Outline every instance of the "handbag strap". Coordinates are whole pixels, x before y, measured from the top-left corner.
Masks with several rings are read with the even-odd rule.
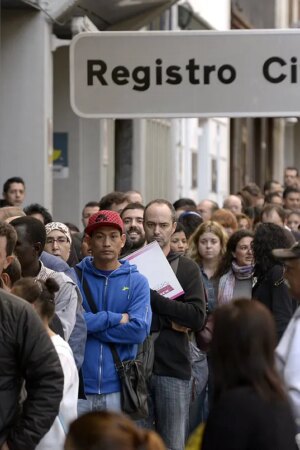
[[[88,304],[91,310],[94,314],[98,312],[99,312],[95,303],[89,286],[86,280],[82,275],[82,270],[77,266],[75,266],[75,270],[80,281]],[[108,343],[109,347],[112,353],[113,358],[117,371],[121,366],[122,368],[122,363],[117,352],[115,345],[111,343]]]
[[[92,295],[90,289],[90,288],[85,278],[84,276],[83,278],[82,270],[77,266],[74,267],[74,268],[79,280],[82,285],[83,291],[85,295],[87,302],[92,312],[95,314],[98,312],[99,312]]]
[[[118,372],[123,365],[122,362],[119,357],[118,353],[116,349],[116,346],[112,343],[110,343],[108,344],[112,354],[115,366]]]

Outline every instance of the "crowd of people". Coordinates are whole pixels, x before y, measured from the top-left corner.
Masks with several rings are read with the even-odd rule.
[[[14,177],[4,182],[0,213],[0,450],[95,450],[109,449],[142,450],[225,449],[231,450],[296,449],[300,423],[300,393],[298,324],[300,315],[297,305],[300,295],[300,181],[295,166],[285,169],[284,186],[275,180],[268,180],[262,188],[251,182],[234,195],[228,195],[221,206],[209,199],[203,199],[198,203],[188,198],[180,198],[172,204],[168,199],[153,199],[146,204],[138,191],[113,192],[85,204],[82,211],[82,229],[69,222],[62,223],[41,204],[29,204],[25,207],[26,190],[23,178]],[[114,352],[123,361],[135,360],[140,345],[150,336],[154,347],[153,365],[147,388],[149,412],[147,417],[134,421],[122,414],[123,400],[120,376],[116,366]],[[127,257],[155,240],[182,287],[182,293],[173,300],[154,290],[149,281]]]

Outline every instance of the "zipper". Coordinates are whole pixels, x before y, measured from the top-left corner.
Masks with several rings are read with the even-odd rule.
[[[99,383],[98,394],[101,394],[101,389],[102,371],[103,353],[103,346],[101,343],[100,350],[100,355],[99,374]],[[106,311],[107,310],[106,305],[106,297],[108,281],[108,277],[105,277],[104,293],[103,310],[104,311]]]
[[[99,383],[98,394],[101,394],[101,384],[102,372],[102,368],[103,352],[103,346],[101,343],[100,348],[100,355],[99,372]]]
[[[107,291],[108,281],[108,277],[106,277],[104,292],[104,296],[103,309],[105,311],[107,311]]]

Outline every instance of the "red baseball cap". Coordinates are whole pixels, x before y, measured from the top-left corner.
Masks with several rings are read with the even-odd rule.
[[[93,214],[89,219],[88,224],[84,232],[90,236],[94,233],[92,232],[101,227],[110,226],[116,228],[123,234],[125,233],[124,229],[124,225],[119,213],[109,210],[101,210]]]

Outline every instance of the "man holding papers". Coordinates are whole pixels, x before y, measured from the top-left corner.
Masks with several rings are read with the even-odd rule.
[[[198,266],[194,262],[187,258],[174,253],[170,249],[170,239],[176,227],[175,216],[175,211],[171,203],[162,199],[156,199],[147,205],[144,212],[144,225],[147,243],[157,241],[169,263],[172,267],[184,291],[182,295],[174,299],[167,298],[151,289],[151,304],[153,315],[151,332],[161,332],[155,342],[155,357],[151,387],[151,393],[154,404],[156,430],[163,438],[169,450],[183,450],[185,445],[186,426],[189,414],[191,367],[189,352],[188,330],[196,331],[202,328],[205,317],[205,301],[204,290]]]

